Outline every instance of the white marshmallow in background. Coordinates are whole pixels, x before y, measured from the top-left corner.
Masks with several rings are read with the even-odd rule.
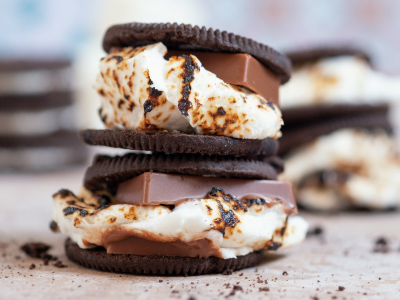
[[[347,104],[349,105],[389,103],[393,109],[391,112],[391,120],[394,125],[396,136],[400,137],[400,76],[391,76],[375,70],[371,66],[367,61],[361,58],[353,56],[341,56],[330,58],[322,59],[314,63],[307,64],[293,71],[292,76],[289,82],[280,88],[280,102],[282,109],[299,106],[318,104]],[[398,146],[400,147],[400,140],[398,137]]]
[[[383,132],[373,134],[365,131],[354,129],[342,129],[321,137],[313,142],[298,148],[289,155],[285,161],[285,171],[279,179],[292,182],[295,187],[308,175],[323,170],[337,170],[351,173],[351,175],[341,186],[333,188],[327,187],[322,189],[315,186],[300,188],[297,193],[297,197],[306,206],[316,209],[336,209],[342,205],[346,206],[346,199],[350,199],[351,203],[357,206],[381,209],[400,206],[400,160],[396,152],[395,141]]]

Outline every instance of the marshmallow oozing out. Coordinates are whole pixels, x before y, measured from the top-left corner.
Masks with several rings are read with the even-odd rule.
[[[240,205],[232,200],[228,202],[220,196],[212,197],[205,199],[189,199],[177,205],[173,208],[161,205],[147,206],[122,204],[106,205],[101,206],[98,197],[87,190],[83,189],[80,195],[76,196],[70,191],[62,190],[53,196],[53,217],[61,232],[67,235],[82,248],[86,248],[96,245],[103,246],[103,236],[113,230],[123,230],[136,237],[151,236],[156,242],[169,242],[174,241],[189,242],[204,239],[209,240],[213,248],[219,250],[220,256],[225,259],[247,254],[251,252],[269,248],[275,250],[280,247],[285,247],[300,243],[305,237],[307,229],[307,223],[299,217],[295,217],[292,222],[279,202],[271,206],[260,200]]]
[[[97,78],[95,87],[101,99],[100,115],[107,128],[123,128],[143,130],[152,129],[188,132],[194,132],[198,134],[224,135],[237,138],[252,139],[276,138],[280,136],[280,128],[283,123],[280,110],[269,100],[244,88],[225,83],[214,74],[206,70],[198,59],[193,55],[172,56],[169,60],[163,59],[168,50],[162,43],[136,48],[124,48],[109,55],[100,61],[100,73]]]

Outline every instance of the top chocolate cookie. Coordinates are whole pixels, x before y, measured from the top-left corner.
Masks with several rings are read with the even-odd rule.
[[[246,53],[252,55],[266,67],[280,77],[281,83],[285,83],[289,80],[291,71],[291,64],[288,58],[267,46],[247,38],[224,31],[209,29],[205,27],[193,26],[185,24],[169,23],[152,23],[150,24],[138,23],[123,24],[115,25],[109,28],[104,36],[103,45],[105,51],[109,52],[114,47],[125,47],[130,46],[135,47],[142,46],[158,42],[163,42],[170,50],[187,50],[217,52],[240,53]]]

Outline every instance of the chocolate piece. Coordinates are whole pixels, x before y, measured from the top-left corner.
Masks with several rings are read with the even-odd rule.
[[[290,183],[277,181],[263,180],[255,180],[233,179],[194,176],[174,175],[150,172],[147,172],[119,185],[117,191],[115,198],[115,203],[125,203],[139,205],[157,205],[162,204],[175,205],[185,199],[201,199],[205,198],[213,187],[217,187],[224,190],[241,201],[245,201],[249,199],[264,199],[266,204],[273,204],[281,202],[287,214],[293,214],[297,212],[295,201]]]
[[[107,53],[114,47],[125,47],[130,46],[135,47],[142,46],[158,42],[162,42],[170,50],[188,50],[216,52],[241,53],[246,53],[251,55],[261,62],[267,68],[280,77],[281,83],[285,83],[289,80],[291,69],[290,61],[283,55],[277,52],[273,49],[263,44],[255,42],[254,40],[242,37],[225,31],[221,31],[183,24],[157,23],[148,24],[140,23],[130,23],[128,24],[121,24],[110,27],[105,34],[103,42],[103,47]]]
[[[221,79],[227,83],[246,87],[256,93],[259,94],[279,107],[279,93],[280,81],[279,77],[264,66],[249,54],[245,54],[239,53],[235,54],[229,53],[217,53],[193,51],[168,51],[166,58],[183,54],[187,55],[191,54],[197,57],[201,62],[205,69],[217,75],[217,77]]]
[[[82,138],[88,145],[97,145],[135,150],[140,150],[169,153],[194,153],[214,155],[227,155],[248,157],[271,156],[276,153],[278,144],[276,140],[268,138],[262,140],[248,139],[238,139],[230,137],[220,136],[190,134],[177,132],[155,131],[125,130],[85,130],[80,132]]]
[[[370,56],[362,50],[354,47],[344,46],[340,47],[336,46],[320,46],[322,47],[317,47],[309,49],[300,50],[284,52],[289,58],[292,62],[292,64],[296,67],[303,64],[312,62],[316,61],[320,59],[328,58],[340,56],[356,56],[361,58],[369,62],[371,62]]]
[[[104,155],[99,155],[94,159],[93,163],[86,171],[84,182],[84,186],[88,189],[93,191],[102,190],[107,190],[114,194],[118,184],[132,178],[145,172],[152,171],[162,173],[204,176],[251,179],[265,179],[276,180],[278,169],[280,172],[280,165],[281,161],[278,157],[270,158],[270,160],[261,161],[238,157],[194,154],[166,154],[162,153],[144,154],[140,154],[130,153],[123,156],[112,157]]]
[[[127,273],[145,275],[178,275],[182,276],[207,274],[212,273],[232,273],[233,271],[253,266],[259,263],[264,256],[262,252],[253,252],[243,256],[239,256],[235,259],[225,259],[214,257],[201,258],[181,257],[155,256],[143,256],[128,254],[107,254],[104,248],[100,247],[86,250],[81,248],[68,238],[65,243],[65,250],[69,259],[85,267],[103,271]]]
[[[211,242],[206,239],[188,242],[177,241],[165,242],[159,242],[134,236],[122,230],[111,230],[104,235],[102,240],[104,247],[107,251],[108,254],[127,254],[147,256],[170,256],[193,257],[206,257],[215,256],[217,257],[221,255],[220,250],[211,248]]]

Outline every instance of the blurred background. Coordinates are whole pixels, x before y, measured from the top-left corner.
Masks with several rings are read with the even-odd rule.
[[[375,68],[389,74],[400,74],[400,60],[398,54],[400,50],[400,1],[392,0],[330,0],[323,1],[301,0],[238,0],[234,1],[224,0],[217,1],[207,0],[148,0],[144,1],[128,0],[21,0],[4,1],[0,2],[0,55],[2,74],[3,87],[0,91],[3,95],[13,93],[21,94],[21,84],[12,85],[6,80],[7,72],[29,69],[33,71],[37,66],[28,65],[16,67],[12,62],[24,60],[30,62],[41,61],[64,62],[56,68],[54,64],[41,69],[51,69],[50,76],[66,82],[62,84],[55,82],[40,91],[41,95],[56,92],[67,92],[71,100],[65,100],[63,105],[49,106],[47,110],[51,114],[57,109],[57,131],[68,132],[78,128],[101,127],[97,112],[98,103],[96,94],[92,87],[96,76],[99,59],[105,54],[101,46],[102,36],[109,26],[116,23],[133,22],[177,22],[216,28],[249,37],[283,51],[314,45],[356,45],[370,54]],[[4,101],[0,112],[3,117],[2,127],[6,121],[17,123],[22,129],[13,125],[8,133],[19,132],[26,135],[25,127],[36,128],[37,119],[31,122],[24,115],[17,120],[6,120],[5,114],[9,114],[10,109],[6,107],[10,101]],[[61,107],[67,108],[71,103],[75,105],[69,116]],[[7,161],[9,157],[1,142],[2,151],[3,161]],[[51,146],[55,148],[63,146],[62,141],[55,141]],[[70,76],[62,77],[63,72],[69,72]],[[23,112],[28,109],[19,107],[18,112]],[[83,161],[86,156],[82,154],[78,161]],[[23,91],[24,96],[28,95],[30,91]],[[39,129],[34,134],[42,134]],[[41,84],[34,81],[31,85]],[[31,120],[36,117],[31,113]],[[69,145],[74,143],[71,138]],[[14,106],[13,113],[17,114]]]

